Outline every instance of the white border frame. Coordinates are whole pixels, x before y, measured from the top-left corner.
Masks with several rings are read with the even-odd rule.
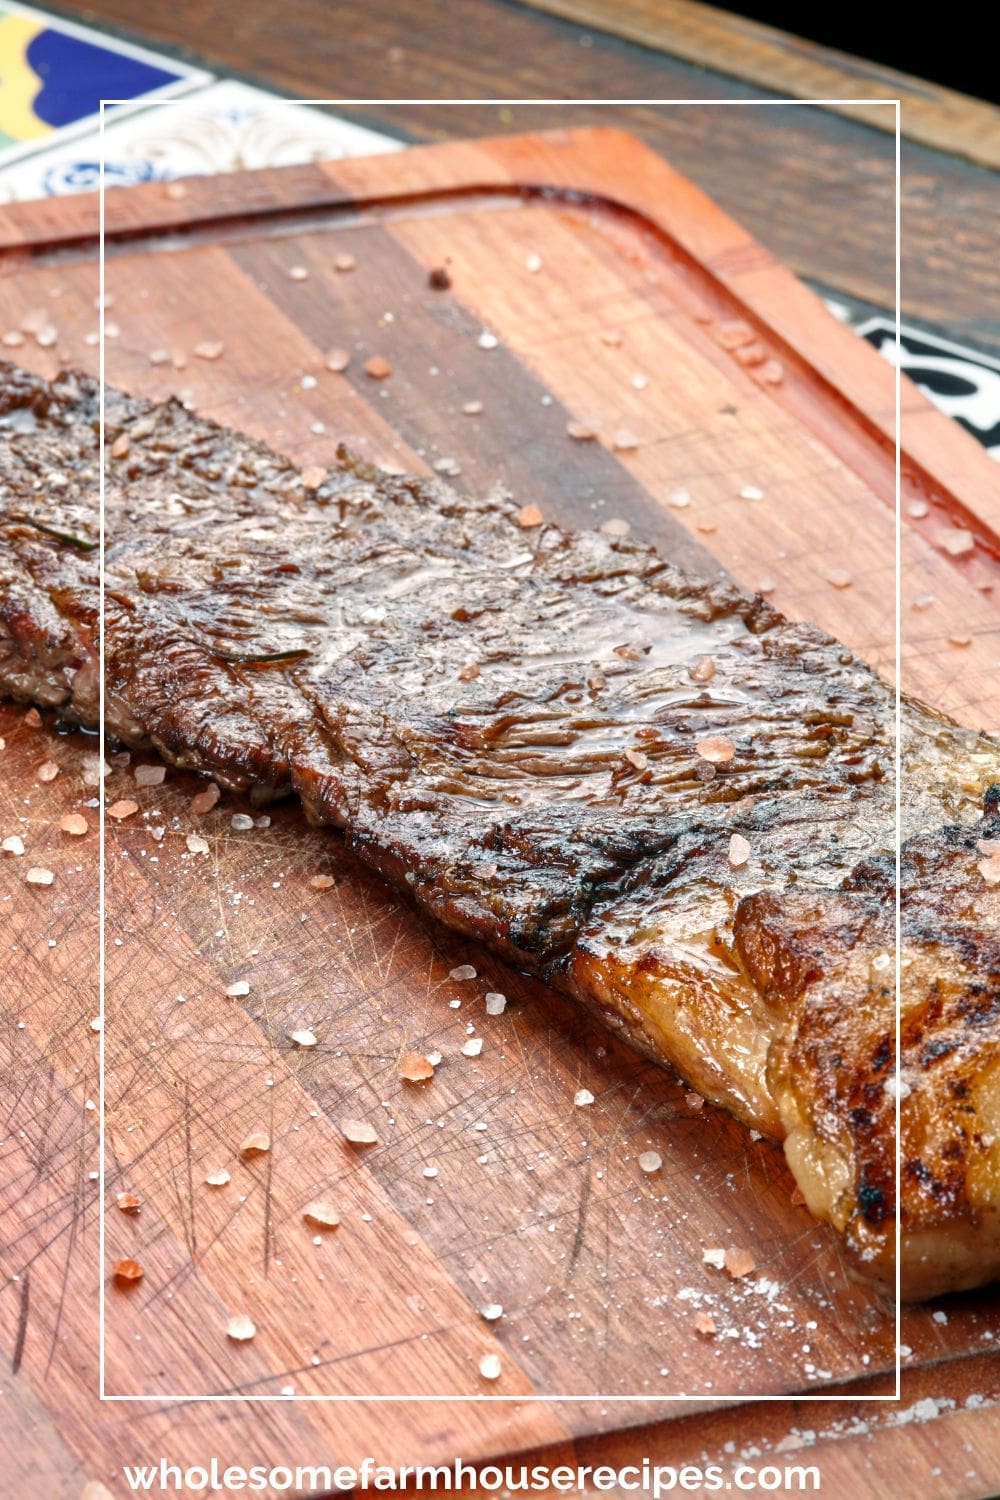
[[[451,99],[275,98],[292,104],[357,106],[473,104],[494,107],[551,105],[617,107],[633,105],[778,106],[892,105],[895,112],[895,336],[897,357],[894,368],[895,600],[895,894],[895,1126],[896,1262],[894,1330],[895,1354],[895,1388],[893,1394],[835,1394],[791,1392],[787,1394],[569,1395],[533,1392],[514,1395],[484,1394],[335,1395],[229,1394],[109,1394],[105,1388],[106,1227],[105,1090],[105,1031],[104,1024],[106,974],[105,885],[105,803],[102,778],[99,832],[99,1015],[102,1022],[99,1039],[99,1401],[150,1403],[232,1402],[375,1403],[485,1402],[490,1403],[612,1403],[740,1405],[764,1403],[897,1402],[901,1401],[901,1054],[901,677],[902,653],[901,552],[901,247],[901,99],[860,99]],[[106,748],[104,663],[105,541],[105,107],[122,101],[100,100],[99,217],[99,760],[103,766]]]

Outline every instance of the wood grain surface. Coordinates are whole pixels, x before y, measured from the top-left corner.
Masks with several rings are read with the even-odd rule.
[[[2,1340],[20,1367],[13,1387],[30,1441],[17,1454],[23,1495],[71,1494],[80,1475],[105,1479],[136,1447],[193,1461],[205,1451],[307,1461],[472,1459],[586,1438],[665,1415],[655,1397],[683,1393],[695,1409],[715,1397],[852,1390],[892,1365],[892,1311],[844,1278],[835,1240],[794,1205],[781,1156],[582,1020],[568,1003],[423,921],[286,804],[260,812],[229,796],[199,815],[190,776],[138,788],[134,758],[114,758],[107,796],[135,799],[140,811],[108,827],[106,1056],[108,1198],[106,1263],[97,1265],[96,809],[80,771],[93,744],[4,708],[0,820],[28,849],[2,858],[4,1065],[12,1099],[4,1158]],[[826,625],[888,672],[894,636],[892,372],[737,227],[653,154],[614,131],[446,146],[363,161],[108,195],[108,379],[153,398],[178,392],[206,414],[263,437],[304,464],[331,464],[339,440],[376,461],[423,471],[444,458],[476,490],[499,482],[569,525],[622,519],[673,556],[769,589],[780,608]],[[904,560],[905,683],[974,726],[1000,724],[996,598],[998,496],[994,468],[970,440],[908,388],[904,397],[904,498]],[[32,309],[49,308],[60,337],[49,350],[29,339],[11,353],[36,369],[96,365],[94,202],[80,199],[0,211],[0,324],[14,332]],[[994,1343],[996,1299],[985,1293],[904,1313],[909,1379],[960,1404],[993,1391],[981,1354]],[[421,1395],[419,1404],[197,1404],[193,1395],[276,1396]],[[678,1453],[704,1430],[722,1448],[747,1414],[688,1418],[671,1406]],[[714,1243],[751,1248],[758,1273],[734,1282],[701,1264]],[[106,1284],[106,1392],[147,1404],[96,1404],[97,1287]],[[439,1050],[435,1079],[413,1086],[398,1077],[401,1052]],[[336,1201],[342,1227],[318,1233],[301,1212],[316,1197]],[[338,1130],[345,1115],[373,1122],[380,1144],[359,1152]],[[494,1401],[427,1399],[486,1394],[478,1361],[494,1351],[502,1364]],[[108,1272],[125,1255],[143,1263],[143,1282],[124,1292]],[[744,321],[765,362],[745,365],[730,344]],[[943,543],[958,523],[975,531],[974,553],[955,558]],[[83,840],[59,832],[59,817],[82,807],[93,829]],[[257,1337],[237,1345],[224,1332],[234,1314],[252,1316]],[[710,1310],[722,1335],[708,1342],[693,1326],[696,1310]],[[346,372],[330,373],[324,355],[335,344],[352,353]],[[239,1146],[259,1129],[272,1149],[248,1161]],[[567,420],[594,423],[599,440],[573,442]],[[25,886],[32,865],[54,870],[52,887]],[[372,353],[393,366],[383,382],[363,373]],[[430,289],[428,269],[447,264],[451,290]],[[503,1016],[485,1015],[484,995],[507,994]],[[652,1178],[636,1166],[645,1149],[664,1159]],[[306,1026],[319,1042],[302,1050],[288,1034]],[[117,1208],[123,1190],[142,1198],[138,1215]],[[224,346],[210,362],[193,352],[207,338]],[[271,822],[236,832],[234,813]],[[37,781],[44,760],[61,766],[55,781]]]
[[[798,274],[884,309],[894,306],[894,141],[884,131],[820,108],[793,106],[748,109],[671,104],[659,108],[630,100],[743,100],[760,96],[763,88],[745,71],[747,58],[729,34],[710,64],[695,65],[677,56],[501,0],[464,0],[460,18],[446,0],[338,0],[335,25],[325,0],[285,0],[278,28],[269,9],[235,0],[147,0],[139,13],[133,0],[89,0],[85,18],[254,79],[289,97],[340,100],[335,111],[419,142],[600,124],[610,120],[645,139]],[[949,152],[905,140],[902,157],[903,306],[906,317],[927,320],[949,336],[1000,351],[1000,285],[992,226],[997,216],[997,176]],[[553,101],[534,107],[487,102],[513,98]],[[424,101],[357,106],[358,99]]]
[[[994,170],[1000,165],[1000,110],[992,104],[877,63],[858,58],[754,20],[693,0],[524,0],[534,8],[618,36],[703,67],[730,73],[784,97],[831,100],[827,107],[881,130],[895,130],[889,112],[866,101],[876,98],[899,98],[902,108],[901,128],[906,138],[958,155]]]

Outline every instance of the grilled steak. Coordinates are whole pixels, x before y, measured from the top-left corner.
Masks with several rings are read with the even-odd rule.
[[[842,1230],[860,1273],[891,1286],[895,1267],[895,816],[893,695],[859,659],[818,629],[791,622],[722,578],[693,579],[644,547],[597,533],[569,534],[501,502],[470,499],[433,480],[389,478],[347,462],[312,489],[285,459],[170,402],[157,406],[107,392],[106,715],[115,734],[258,797],[294,791],[312,819],[341,828],[352,849],[437,917],[598,1009],[609,1023],[712,1100],[784,1144],[810,1209]],[[904,704],[902,1247],[903,1294],[914,1297],[980,1284],[1000,1274],[1000,746],[913,703]],[[7,367],[0,375],[0,419],[8,428],[0,502],[0,691],[90,725],[97,718],[97,387],[73,373],[50,384]]]

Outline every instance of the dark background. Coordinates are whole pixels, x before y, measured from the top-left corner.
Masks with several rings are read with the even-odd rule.
[[[728,0],[715,8],[756,20],[796,35],[994,102],[1000,102],[1000,7],[995,0],[963,5],[928,4],[920,0],[905,7],[872,0],[867,6],[828,0],[797,0]]]

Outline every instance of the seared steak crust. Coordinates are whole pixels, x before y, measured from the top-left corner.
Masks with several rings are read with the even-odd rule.
[[[692,579],[647,548],[606,535],[523,525],[513,504],[462,497],[437,481],[391,478],[346,462],[312,490],[285,459],[170,402],[159,407],[107,392],[106,715],[117,734],[259,797],[295,791],[311,818],[340,827],[355,850],[437,916],[602,1010],[631,1039],[760,1129],[786,1138],[789,1158],[812,1208],[844,1229],[864,1273],[891,1280],[895,1200],[893,1162],[894,697],[866,665],[821,631],[790,621],[724,579]],[[976,1141],[996,1103],[996,897],[972,857],[993,823],[975,824],[988,785],[1000,776],[1000,747],[914,705],[905,705],[907,842],[903,886],[912,968],[904,969],[904,1276],[913,1295],[988,1279],[1000,1270],[1000,1235],[979,1264],[954,1248],[998,1213],[1000,1167]],[[97,526],[96,387],[79,374],[48,384],[9,369],[0,378],[0,418],[11,431],[0,474],[0,689],[91,725],[96,720]]]

